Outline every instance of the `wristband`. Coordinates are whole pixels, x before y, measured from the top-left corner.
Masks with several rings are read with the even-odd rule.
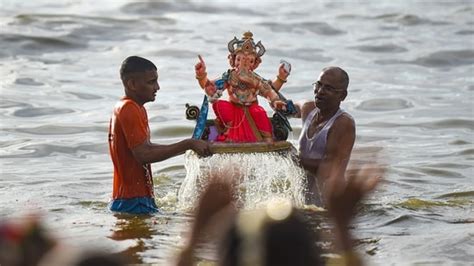
[[[278,74],[276,77],[276,78],[283,83],[286,83],[288,81],[286,79],[282,79]]]

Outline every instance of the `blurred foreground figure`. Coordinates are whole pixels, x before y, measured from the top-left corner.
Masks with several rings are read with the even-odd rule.
[[[36,265],[43,266],[123,266],[127,263],[121,255],[108,253],[104,251],[89,251],[71,247],[59,241],[44,228],[39,216],[29,216],[16,221],[0,221],[0,266],[32,266]]]
[[[327,181],[325,194],[327,203],[328,212],[334,224],[335,230],[335,252],[339,253],[342,257],[324,262],[321,256],[321,252],[316,245],[319,239],[304,220],[299,210],[292,207],[290,202],[269,205],[261,210],[238,212],[233,203],[233,189],[231,183],[225,180],[232,180],[228,173],[212,177],[209,185],[202,195],[196,210],[195,219],[188,242],[178,258],[177,265],[182,266],[193,265],[193,255],[196,245],[201,241],[204,235],[217,234],[218,242],[218,265],[242,266],[285,265],[299,266],[308,265],[362,265],[360,258],[353,250],[353,245],[349,227],[355,214],[356,206],[367,194],[375,188],[382,174],[382,169],[377,166],[363,166],[349,176],[347,182],[342,184],[338,181],[336,175],[331,175]]]
[[[27,217],[19,221],[0,221],[0,265],[9,265],[13,266],[28,265],[37,265],[46,253],[47,254],[57,244],[55,240],[46,233],[38,217],[33,216],[31,217]]]

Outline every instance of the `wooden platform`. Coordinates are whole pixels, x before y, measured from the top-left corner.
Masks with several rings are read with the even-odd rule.
[[[211,142],[210,147],[212,153],[254,153],[275,152],[289,150],[293,147],[291,143],[287,141],[277,141],[271,144],[263,142],[245,143],[234,143],[216,142]]]

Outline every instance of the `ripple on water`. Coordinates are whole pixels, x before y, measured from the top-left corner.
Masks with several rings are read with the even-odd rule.
[[[311,32],[321,35],[333,36],[334,35],[341,35],[347,33],[344,31],[336,28],[326,23],[320,22],[303,22],[305,23],[301,23],[294,25],[295,27],[305,29]]]
[[[31,106],[31,105],[26,103],[14,101],[3,99],[0,102],[0,108],[6,108],[4,109],[15,107],[21,107],[23,108]]]
[[[375,60],[374,63],[382,65],[401,64],[411,64],[418,65],[431,68],[439,68],[458,67],[466,65],[470,65],[474,64],[474,50],[451,50],[447,51],[438,51],[416,59],[411,61],[406,61],[393,59],[381,60]]]
[[[298,59],[313,62],[315,61],[320,62],[329,62],[333,60],[333,58],[322,55],[321,52],[324,50],[320,49],[302,48],[303,49],[298,49],[298,53],[296,53],[292,50],[272,49],[270,53],[275,56],[278,57],[285,58]]]
[[[55,115],[71,113],[75,112],[73,109],[65,108],[43,107],[28,107],[30,108],[25,108],[18,110],[13,113],[14,116],[21,117],[34,117],[51,115]]]
[[[428,67],[442,67],[470,65],[474,64],[474,50],[453,50],[449,51],[440,51],[430,54],[426,56],[415,59],[412,63],[415,64]]]
[[[27,127],[8,129],[5,131],[12,131],[31,134],[40,135],[58,135],[73,134],[77,134],[96,131],[99,132],[107,132],[107,127],[93,126],[86,127],[59,125],[42,125],[44,126],[25,128]]]
[[[474,34],[474,30],[461,30],[459,31],[458,31],[454,34],[461,35],[472,35]]]
[[[164,116],[154,116],[149,118],[149,122],[164,122],[170,120],[166,117]]]
[[[332,26],[327,23],[321,22],[314,22],[292,23],[288,23],[282,24],[284,23],[270,22],[259,23],[263,26],[268,28],[273,32],[292,32],[304,30],[320,35],[331,36],[346,34],[346,32],[342,30],[336,28]]]
[[[457,172],[443,169],[427,167],[417,167],[415,170],[425,174],[428,176],[433,176],[445,178],[465,178],[465,176]]]
[[[457,128],[474,130],[474,121],[466,119],[443,119],[441,120],[428,122],[410,123],[403,124],[399,123],[387,122],[374,122],[368,123],[364,126],[375,127],[389,128],[404,127],[414,127],[426,129],[452,129]],[[457,145],[466,144],[470,144],[470,142],[466,142],[462,140],[457,140],[459,141]],[[452,142],[449,144],[453,144]]]
[[[222,7],[218,5],[207,4],[204,2],[200,4],[194,4],[190,2],[186,1],[179,1],[167,2],[157,1],[155,2],[135,2],[124,5],[121,9],[123,11],[121,12],[138,14],[143,15],[153,15],[166,13],[171,12],[192,12],[210,14],[238,14],[252,16],[266,16],[266,12],[258,12],[253,9],[243,8],[234,7],[230,9],[226,7]]]
[[[35,79],[29,78],[19,78],[14,81],[15,84],[25,85],[34,86],[39,86],[44,85],[44,83],[33,80]]]
[[[474,121],[470,119],[442,119],[444,120],[435,121],[431,122],[421,123],[422,128],[423,127],[435,129],[446,129],[459,128],[463,128],[467,129],[474,130]]]
[[[446,168],[461,169],[465,169],[470,168],[473,166],[469,164],[451,163],[434,163],[432,164],[426,164],[426,166],[431,167]]]
[[[19,144],[26,143],[26,142],[31,140],[27,139],[21,139],[17,138],[13,140],[4,141],[0,141],[0,148],[4,148],[17,145]]]
[[[396,206],[401,207],[407,209],[416,210],[425,209],[429,209],[437,207],[460,207],[464,206],[469,203],[469,201],[463,200],[456,200],[458,199],[444,201],[436,200],[424,200],[416,198],[411,198],[407,200],[397,204]]]
[[[50,156],[58,153],[85,157],[80,154],[86,152],[91,152],[104,154],[107,153],[108,145],[105,143],[101,143],[99,144],[85,144],[74,146],[69,146],[50,144],[32,144],[23,146],[18,150],[26,151],[30,151],[29,153],[17,154],[12,154],[4,155],[0,156],[0,158],[34,158]]]
[[[349,47],[349,48],[364,52],[385,53],[399,53],[407,51],[407,49],[403,47],[397,45],[391,44],[383,44],[379,45],[361,45]]]
[[[21,14],[16,16],[9,26],[26,28],[27,26],[33,34],[5,34],[0,36],[0,42],[1,42],[11,47],[11,49],[2,49],[1,56],[9,56],[21,54],[32,55],[47,52],[55,52],[76,49],[83,49],[89,47],[89,41],[105,40],[109,41],[114,40],[120,41],[128,37],[139,38],[144,35],[133,30],[143,25],[143,19],[121,19],[99,16],[96,17],[92,16],[44,14]],[[167,25],[175,23],[175,19],[161,18],[151,18],[150,21],[156,23],[152,26],[155,28],[162,25]]]
[[[437,26],[438,25],[449,25],[453,23],[442,21],[434,21],[429,19],[423,18],[419,16],[411,14],[405,14],[391,13],[389,14],[385,14],[374,17],[374,19],[380,20],[380,19],[385,21],[387,22],[396,23],[405,26],[410,26],[427,25],[425,24]]]
[[[474,199],[474,191],[462,191],[458,192],[455,192],[443,194],[435,198],[441,199],[446,198],[467,198]]]
[[[408,101],[403,99],[391,98],[392,99],[384,98],[386,99],[381,98],[379,99],[372,99],[364,101],[355,108],[357,109],[367,111],[391,111],[405,109],[413,107],[413,105]]]
[[[474,155],[474,149],[465,149],[456,153],[458,155]]]
[[[405,214],[389,220],[389,221],[384,222],[381,226],[395,225],[396,226],[407,226],[407,223],[410,224],[418,223],[419,221],[415,217],[411,215]]]
[[[85,93],[73,92],[65,92],[65,93],[73,95],[80,99],[85,100],[92,100],[101,99],[104,97],[94,94]]]
[[[88,46],[86,44],[74,39],[63,36],[51,37],[53,36],[32,36],[24,34],[2,34],[0,37],[0,42],[7,46],[7,49],[1,49],[4,50],[3,55],[15,56],[19,54],[37,54],[41,52],[56,52],[62,49],[62,51],[82,48],[86,48]],[[4,51],[9,51],[8,54]]]
[[[457,139],[459,140],[454,140],[448,143],[448,144],[453,145],[465,145],[470,144],[472,143],[464,140]]]
[[[75,205],[78,205],[85,208],[95,210],[103,210],[107,208],[108,204],[108,202],[96,201],[80,201]]]

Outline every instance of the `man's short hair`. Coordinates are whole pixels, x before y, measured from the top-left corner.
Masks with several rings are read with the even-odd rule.
[[[144,72],[152,70],[157,70],[157,68],[150,60],[137,56],[128,56],[122,63],[120,70],[120,76],[123,82],[130,78],[130,75],[135,73]]]
[[[346,71],[339,67],[335,66],[332,66],[328,67],[324,67],[322,71],[324,72],[329,70],[334,71],[332,70],[337,70],[340,74],[342,80],[343,89],[345,89],[347,90],[349,83],[349,77]]]
[[[346,71],[341,68],[339,68],[341,72],[341,76],[342,78],[343,84],[346,90],[347,90],[349,83],[349,77]]]

